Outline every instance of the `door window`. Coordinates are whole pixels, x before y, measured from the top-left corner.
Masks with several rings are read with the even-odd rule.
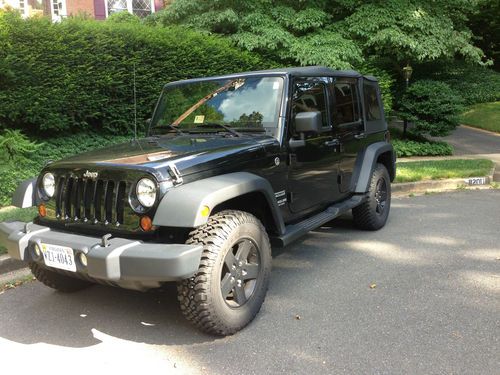
[[[318,111],[321,113],[322,121],[322,125],[325,129],[329,127],[326,94],[326,85],[322,82],[307,80],[296,82],[293,97],[292,114],[293,118],[298,112],[309,112]]]
[[[335,102],[333,118],[334,117],[334,124],[339,125],[355,122],[360,119],[358,93],[356,80],[339,80],[335,82],[334,87]]]

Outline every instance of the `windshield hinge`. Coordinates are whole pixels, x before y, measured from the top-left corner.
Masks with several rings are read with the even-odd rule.
[[[183,180],[181,175],[175,164],[174,165],[173,163],[168,165],[168,172],[170,176],[172,179],[174,185],[178,185],[183,183]]]

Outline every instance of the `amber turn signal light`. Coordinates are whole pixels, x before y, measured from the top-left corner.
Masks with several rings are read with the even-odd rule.
[[[41,217],[45,217],[47,213],[46,210],[46,208],[44,204],[40,204],[38,207],[38,212],[40,216]]]
[[[152,228],[153,227],[151,218],[148,216],[142,216],[140,220],[140,226],[143,231],[150,231]]]

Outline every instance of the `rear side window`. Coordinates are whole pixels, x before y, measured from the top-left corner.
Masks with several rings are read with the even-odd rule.
[[[333,117],[335,125],[340,125],[357,121],[360,119],[357,84],[356,85],[356,80],[352,79],[347,80],[343,79],[335,82],[334,86],[335,104]]]
[[[381,120],[382,118],[380,102],[377,94],[377,90],[375,85],[371,83],[364,83],[363,87],[364,95],[364,100],[366,115],[366,120],[369,121]]]

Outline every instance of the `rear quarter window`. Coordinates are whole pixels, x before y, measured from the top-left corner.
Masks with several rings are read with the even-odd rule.
[[[365,107],[366,120],[371,121],[382,120],[381,105],[377,92],[376,84],[370,83],[364,83],[363,88],[364,103]]]

